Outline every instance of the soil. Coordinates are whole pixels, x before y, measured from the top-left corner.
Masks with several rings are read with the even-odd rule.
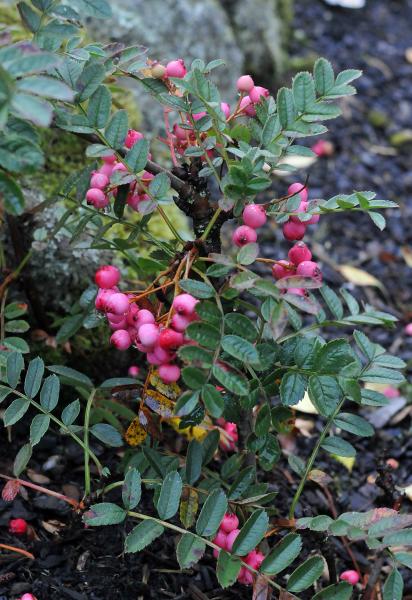
[[[314,53],[329,58],[336,69],[363,68],[364,76],[356,83],[360,94],[343,103],[343,117],[330,125],[329,140],[336,146],[333,157],[319,160],[309,171],[310,196],[328,198],[338,192],[372,189],[381,197],[398,201],[401,209],[387,211],[387,229],[381,234],[366,215],[323,219],[309,242],[322,265],[326,282],[336,288],[344,284],[360,299],[397,315],[400,321],[394,330],[376,329],[369,332],[370,336],[412,364],[412,338],[404,335],[403,328],[412,318],[412,272],[410,258],[412,251],[412,202],[411,142],[395,145],[392,135],[406,132],[412,121],[412,65],[406,58],[406,51],[411,44],[412,0],[368,0],[366,8],[359,11],[328,7],[322,0],[296,0],[295,39],[292,43],[294,56],[309,57]],[[30,503],[19,497],[12,503],[0,502],[0,543],[16,545],[34,554],[34,561],[6,551],[0,554],[0,600],[14,600],[26,592],[32,592],[40,600],[131,600],[144,598],[209,599],[252,598],[250,589],[237,585],[227,590],[220,590],[215,575],[215,562],[209,552],[197,567],[181,573],[175,559],[175,536],[165,535],[138,555],[123,555],[123,539],[130,525],[85,530],[79,516],[62,502],[30,491]],[[298,508],[298,515],[314,515],[331,511],[366,510],[393,502],[398,494],[396,487],[412,484],[412,464],[411,413],[405,410],[394,417],[383,416],[375,438],[355,442],[358,453],[352,474],[340,463],[322,456],[316,466],[334,479],[329,487],[333,500],[317,485],[309,483]],[[45,486],[80,498],[82,487],[82,455],[74,445],[48,434],[40,444],[30,465],[34,476],[42,472],[49,480]],[[271,484],[278,494],[275,504],[279,516],[285,516],[298,480],[283,460],[273,474]],[[335,267],[339,264],[350,264],[369,271],[383,283],[383,289],[369,287],[362,290],[344,281]],[[25,430],[14,426],[11,445],[3,428],[0,434],[0,472],[9,474],[16,449],[23,443]],[[18,539],[7,532],[8,520],[17,517],[26,518],[31,526],[31,534]],[[338,572],[353,565],[341,544],[330,548],[338,563]],[[313,439],[301,436],[284,443],[298,444],[295,453],[303,457],[311,450]],[[305,537],[306,548],[324,548],[324,539],[319,534]],[[361,568],[368,568],[363,546],[354,544],[352,549]],[[405,598],[412,598],[412,579],[405,570]],[[374,481],[378,471],[383,479],[393,478],[384,491]],[[313,416],[301,415],[302,419],[317,430],[321,427]],[[385,460],[394,457],[401,465],[390,473]],[[115,452],[107,452],[104,457],[105,464],[114,463]],[[280,253],[287,253],[287,245],[278,238]],[[412,504],[404,498],[403,510],[410,510]],[[301,597],[311,599],[312,591]],[[263,249],[270,256],[271,248]],[[284,182],[278,188],[284,190]]]

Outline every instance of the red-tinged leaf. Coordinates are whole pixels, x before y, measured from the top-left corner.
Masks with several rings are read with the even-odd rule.
[[[9,480],[5,485],[2,491],[2,499],[6,502],[12,502],[16,497],[20,490],[20,485],[19,481],[15,480]]]

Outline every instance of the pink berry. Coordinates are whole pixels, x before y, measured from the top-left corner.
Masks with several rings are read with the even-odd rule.
[[[240,530],[236,528],[229,533],[228,532],[227,539],[227,549],[230,553],[232,550],[233,544],[240,532]]]
[[[103,166],[98,169],[98,173],[104,175],[108,178],[110,178],[113,169],[113,165],[108,163],[104,163]]]
[[[305,224],[308,225],[316,224],[319,222],[320,216],[319,214],[313,214],[311,218],[307,221],[305,221]]]
[[[109,289],[117,285],[120,279],[120,271],[115,267],[111,265],[104,265],[98,269],[95,275],[95,281],[99,288]]]
[[[170,364],[165,364],[160,366],[158,371],[160,377],[164,383],[168,384],[176,382],[180,377],[180,369],[178,366]]]
[[[115,331],[112,335],[110,339],[110,343],[114,345],[118,350],[127,350],[131,346],[132,342],[129,332],[125,330],[120,329],[120,330]]]
[[[306,202],[308,199],[308,192],[306,187],[305,189],[304,184],[303,184],[299,182],[295,182],[288,187],[288,195],[294,195],[298,193],[300,196],[302,200]]]
[[[95,308],[99,311],[103,312],[107,310],[108,309],[107,304],[108,301],[110,297],[116,293],[116,289],[99,289],[95,302]]]
[[[404,330],[406,335],[411,336],[412,336],[412,323],[408,323],[405,327],[405,329]]]
[[[319,157],[327,157],[333,155],[334,151],[334,146],[331,142],[326,140],[320,139],[313,146],[312,144],[311,150]]]
[[[141,196],[138,194],[132,194],[128,196],[127,201],[127,205],[131,207],[133,210],[138,211],[138,206],[141,200]]]
[[[183,59],[177,59],[179,60],[170,61],[166,66],[166,77],[182,78],[186,75],[187,71]]]
[[[226,513],[222,520],[221,525],[220,523],[220,528],[223,532],[228,533],[238,528],[239,522],[239,520],[237,516],[233,513]]]
[[[129,299],[127,295],[119,292],[112,295],[108,298],[107,303],[107,307],[108,311],[117,315],[121,315],[129,311]]]
[[[94,188],[92,187],[87,191],[86,195],[86,199],[88,204],[99,204],[103,203],[106,199],[106,196],[102,190],[98,188]]]
[[[158,326],[152,323],[148,323],[140,326],[138,330],[139,339],[142,344],[148,347],[154,346],[157,342],[159,338],[159,331]]]
[[[109,181],[109,180],[108,176],[102,173],[96,173],[91,177],[90,184],[91,188],[94,188],[103,189],[108,185]]]
[[[291,287],[286,289],[287,293],[292,294],[299,296],[305,297],[307,294],[306,295],[306,290],[303,288],[297,288]]]
[[[206,111],[200,111],[202,112],[194,113],[193,115],[193,119],[196,121],[200,120],[202,118],[207,115]]]
[[[238,582],[244,585],[253,585],[253,575],[246,567],[242,567],[239,572],[237,579]]]
[[[250,92],[254,87],[254,82],[251,76],[249,75],[242,75],[237,81],[237,88],[239,92]]]
[[[392,386],[387,386],[383,391],[383,393],[387,398],[392,399],[400,396],[400,391],[396,388]]]
[[[216,544],[216,545],[223,549],[226,549],[227,545],[227,536],[224,530],[221,529],[220,528],[212,542]]]
[[[184,332],[188,325],[190,324],[191,320],[188,318],[184,316],[179,314],[174,314],[171,321],[171,325],[176,331],[180,332]]]
[[[257,238],[257,234],[255,230],[250,227],[246,225],[239,226],[233,233],[232,239],[236,246],[241,247],[245,246],[247,244],[251,243],[256,242]]]
[[[269,96],[269,90],[263,87],[259,86],[254,86],[249,92],[249,96],[252,102],[255,104],[263,100],[267,97]]]
[[[102,157],[103,162],[107,164],[112,164],[112,165],[117,161],[115,153],[114,154],[108,155]]]
[[[154,323],[155,323],[155,319],[153,314],[148,310],[146,309],[140,309],[138,313],[136,326],[139,327],[145,324]]]
[[[312,253],[304,242],[298,242],[289,250],[288,255],[289,259],[294,265],[298,265],[304,261],[310,261],[312,257]]]
[[[284,237],[289,241],[300,240],[304,237],[306,230],[306,225],[303,223],[296,223],[290,220],[284,224],[282,229]]]
[[[244,112],[247,116],[253,117],[256,115],[256,111],[249,96],[246,96],[241,99],[239,106],[239,110]]]
[[[277,280],[287,277],[294,274],[293,266],[287,260],[281,260],[273,265],[272,270],[273,277]]]
[[[17,519],[11,519],[9,522],[9,532],[13,534],[20,535],[24,535],[27,531],[27,527],[28,527],[27,523],[24,519],[20,518],[15,518]]]
[[[165,328],[160,332],[159,341],[159,345],[162,349],[166,350],[170,350],[175,349],[179,347],[183,344],[184,339],[182,333],[176,331],[170,328]]]
[[[185,317],[189,317],[193,315],[195,307],[198,302],[199,301],[190,294],[184,293],[176,296],[173,301],[172,306],[175,311],[180,315]]]
[[[135,130],[131,129],[129,129],[127,135],[125,139],[125,145],[127,148],[131,148],[139,139],[143,139],[143,134]]]
[[[231,113],[230,106],[228,103],[224,102],[222,102],[220,106],[220,107],[226,118],[227,119],[228,119]]]
[[[300,263],[297,267],[296,271],[297,275],[304,277],[309,277],[321,280],[322,276],[321,271],[317,263],[313,261],[308,260]]]
[[[113,321],[109,319],[109,324],[111,331],[115,331],[128,328],[128,325],[125,317],[121,315],[121,319],[119,322]]]
[[[237,442],[238,440],[238,436],[237,425],[234,423],[230,422],[226,422],[224,426],[224,429],[232,441]]]
[[[173,128],[173,132],[176,137],[180,140],[184,140],[183,141],[187,139],[190,132],[191,131],[182,127],[177,124],[174,124]]]
[[[262,226],[266,223],[267,219],[266,213],[264,208],[262,205],[254,204],[249,204],[244,208],[242,216],[244,224],[254,229],[256,229]]]
[[[342,572],[340,576],[340,579],[347,582],[352,585],[356,585],[359,581],[360,577],[357,571],[353,570],[348,570],[343,572]]]
[[[112,174],[113,173],[118,171],[125,172],[127,171],[127,168],[123,163],[119,162],[115,164],[112,170]]]
[[[128,376],[131,377],[138,377],[140,370],[140,368],[136,365],[131,365],[128,370]]]
[[[257,570],[259,569],[265,557],[261,552],[255,549],[248,554],[245,560],[245,562],[253,568]]]
[[[170,351],[163,349],[158,343],[153,347],[153,352],[157,358],[160,362],[160,364],[163,364],[170,363],[173,359],[175,355]]]
[[[33,594],[29,593],[26,593],[21,596],[20,600],[37,600],[35,596]]]
[[[293,212],[300,213],[305,213],[308,207],[308,202],[302,200],[300,203],[298,208]],[[293,214],[290,218],[290,220],[296,223],[300,223],[301,221],[301,215],[299,214]],[[305,224],[307,223],[306,221]]]

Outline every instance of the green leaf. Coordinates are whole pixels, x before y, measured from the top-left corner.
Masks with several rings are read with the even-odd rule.
[[[80,404],[79,400],[75,400],[64,408],[62,412],[61,419],[64,424],[68,427],[74,423],[78,416],[80,412]]]
[[[197,298],[204,299],[213,297],[215,294],[215,289],[206,283],[199,281],[191,279],[187,279],[180,281],[179,286],[180,284],[181,289]]]
[[[179,417],[182,417],[190,414],[198,405],[200,394],[199,390],[194,391],[190,390],[186,390],[179,398],[174,408],[174,414]]]
[[[24,391],[26,395],[30,398],[34,398],[37,394],[40,388],[44,371],[44,363],[41,358],[37,357],[31,361],[28,366],[24,383]]]
[[[165,477],[161,487],[159,498],[157,502],[157,509],[159,516],[163,519],[170,519],[178,512],[180,499],[183,487],[181,477],[177,471],[171,471]]]
[[[330,453],[338,456],[347,457],[352,457],[356,456],[356,451],[354,447],[348,442],[336,436],[330,436],[325,439],[321,446],[324,450]]]
[[[367,421],[363,418],[354,414],[350,413],[340,413],[334,420],[334,424],[338,427],[344,430],[359,436],[364,437],[371,437],[374,433],[374,429],[372,425]]]
[[[313,596],[312,600],[349,600],[352,598],[353,588],[349,583],[345,582],[340,582],[340,583],[328,586]]]
[[[313,105],[316,99],[315,86],[312,76],[307,72],[300,72],[294,77],[292,89],[295,105],[298,111],[303,112],[307,112]]]
[[[60,387],[60,382],[58,376],[54,374],[47,377],[44,381],[40,394],[40,404],[46,411],[51,412],[55,408],[57,404],[59,399]]]
[[[46,101],[38,98],[34,96],[22,93],[16,93],[13,98],[12,107],[17,114],[24,119],[26,119],[41,127],[48,127],[51,123],[53,111],[52,110],[52,106]]]
[[[259,355],[254,345],[245,339],[237,335],[225,335],[223,338],[221,343],[223,350],[235,358],[245,363],[255,364],[259,362]]]
[[[60,344],[64,344],[69,339],[81,328],[84,318],[84,313],[79,313],[81,314],[74,315],[65,319],[62,325],[59,329],[56,335],[56,341]]]
[[[118,111],[113,115],[108,124],[105,130],[105,138],[107,142],[112,148],[117,149],[122,147],[124,143],[126,136],[128,132],[128,119],[127,112],[123,109]]]
[[[202,448],[203,458],[202,462],[204,466],[209,463],[213,458],[217,450],[219,444],[220,436],[219,431],[216,429],[207,434],[207,435],[202,442]]]
[[[5,346],[12,351],[16,351],[25,354],[29,352],[29,347],[26,341],[21,338],[17,337],[8,337],[3,340],[4,347]]]
[[[77,80],[76,85],[76,89],[78,92],[78,101],[82,102],[91,97],[106,77],[106,72],[104,66],[95,62],[86,66]]]
[[[250,342],[255,342],[257,337],[257,331],[255,326],[253,322],[246,316],[239,313],[229,313],[225,315],[225,331],[229,331],[235,333],[242,332],[242,336]]]
[[[166,173],[162,172],[155,176],[151,181],[149,185],[149,193],[156,199],[160,200],[165,198],[170,188],[170,182],[169,178]]]
[[[284,406],[292,406],[298,403],[304,396],[307,384],[307,380],[305,376],[299,373],[292,371],[288,371],[282,378],[280,389],[280,395],[281,401]]]
[[[256,474],[256,470],[254,466],[249,466],[242,470],[236,477],[234,481],[231,485],[228,491],[228,496],[229,500],[236,500],[245,494],[248,489],[255,481]]]
[[[335,339],[321,347],[317,353],[315,360],[315,369],[324,373],[330,373],[334,374],[338,372],[347,365],[355,361],[356,357],[347,341],[342,339]]]
[[[115,378],[111,378],[107,379],[101,384],[99,386],[100,389],[109,389],[120,386],[129,385],[134,385],[136,388],[136,379],[131,377],[117,377]]]
[[[327,95],[328,91],[333,87],[335,80],[333,68],[330,62],[323,58],[319,58],[315,63],[314,68],[314,75],[316,90],[320,95]]]
[[[345,85],[362,76],[362,72],[361,70],[351,69],[347,69],[342,71],[337,75],[336,80],[336,85]]]
[[[13,466],[13,473],[17,479],[21,474],[25,469],[32,455],[32,446],[28,443],[21,447],[15,458]]]
[[[163,534],[164,530],[163,526],[150,519],[147,519],[138,524],[127,536],[125,542],[125,553],[131,553],[138,552],[146,547]]]
[[[383,592],[383,600],[402,600],[403,596],[404,583],[401,575],[397,569],[393,569],[387,579],[384,585]]]
[[[373,211],[368,211],[369,216],[373,222],[381,231],[385,228],[386,224],[386,220],[384,216],[380,213]]]
[[[220,331],[213,326],[203,322],[194,322],[189,325],[186,330],[185,334],[188,338],[193,340],[197,342],[201,345],[214,350],[219,346],[220,342]]]
[[[55,78],[39,75],[35,75],[25,78],[19,82],[18,89],[21,91],[41,96],[68,102],[72,101],[74,97],[74,93],[66,84]]]
[[[27,312],[27,304],[14,302],[7,305],[4,312],[6,319],[14,319],[23,315]]]
[[[201,444],[194,439],[190,441],[187,452],[185,473],[186,477],[186,480],[189,485],[193,485],[199,478],[201,474],[203,453]]]
[[[405,530],[397,532],[392,533],[387,535],[383,538],[383,543],[385,546],[412,545],[412,529],[405,529]]]
[[[61,376],[63,383],[67,383],[69,385],[83,387],[90,390],[93,386],[93,382],[85,375],[74,369],[60,365],[51,365],[46,368],[56,374]]]
[[[198,563],[204,554],[206,547],[205,542],[194,535],[190,533],[185,533],[180,539],[177,546],[176,551],[177,558],[181,569],[186,569]]]
[[[11,426],[21,419],[27,411],[31,403],[27,400],[22,398],[16,398],[8,407],[5,411],[3,416],[4,424],[7,427]]]
[[[24,2],[18,2],[17,7],[21,18],[25,26],[34,34],[39,28],[41,23],[41,19],[40,15],[36,12],[28,5]]]
[[[132,172],[137,174],[142,171],[145,167],[147,163],[149,151],[149,144],[148,140],[144,139],[139,139],[132,147],[127,153],[125,157],[125,164],[128,165]]]
[[[41,439],[47,431],[49,427],[50,423],[50,416],[42,414],[37,414],[33,419],[30,428],[30,442],[32,446],[33,446],[40,442]]]
[[[132,468],[127,471],[125,476],[122,488],[122,500],[124,505],[127,510],[133,510],[137,506],[140,501],[141,497],[141,477],[139,472],[136,468]]]
[[[269,575],[276,575],[288,567],[299,555],[302,548],[302,541],[301,536],[295,533],[289,533],[279,542],[264,560],[261,566],[261,571]]]
[[[207,384],[202,387],[201,394],[202,400],[208,413],[214,418],[218,418],[222,415],[224,408],[224,400],[222,396],[218,390],[212,384]]]
[[[412,569],[412,553],[410,552],[395,552],[394,555],[397,561],[398,561],[403,565],[409,568],[410,569]]]
[[[105,423],[99,423],[94,425],[90,429],[90,433],[106,445],[112,447],[119,447],[123,445],[123,441],[121,436],[118,430],[113,426],[109,424]]]
[[[218,529],[228,506],[226,495],[221,489],[215,489],[207,498],[198,517],[196,525],[196,530],[197,534],[206,537],[214,535]]]
[[[324,568],[324,560],[318,555],[307,560],[296,569],[293,572],[288,580],[287,586],[287,590],[293,592],[300,592],[311,586],[321,575]]]
[[[296,116],[296,110],[292,91],[290,89],[283,87],[278,91],[277,98],[277,106],[280,122],[283,128],[286,129],[292,126],[295,120]]]
[[[244,246],[238,251],[237,258],[237,262],[242,265],[249,265],[254,263],[259,254],[259,245],[256,243],[249,243]]]
[[[88,511],[83,514],[83,522],[90,526],[101,526],[114,525],[123,522],[126,517],[126,511],[121,507],[113,503],[107,502],[91,505]]]
[[[10,387],[4,386],[0,384],[0,403],[4,401],[13,391]]]
[[[19,381],[21,372],[24,367],[24,360],[20,352],[13,352],[7,356],[7,360],[6,367],[7,381],[10,386],[15,389]]]
[[[257,546],[263,538],[267,530],[269,519],[267,513],[262,509],[253,512],[241,529],[240,532],[234,542],[232,550],[233,553],[239,556],[244,556]]]
[[[207,372],[201,370],[197,367],[188,366],[183,369],[181,374],[184,382],[188,387],[194,390],[198,390],[203,387],[207,380]]]
[[[24,212],[25,200],[21,189],[14,179],[10,176],[3,172],[0,172],[0,196],[2,196],[6,212],[14,216],[19,216]]]
[[[234,394],[241,396],[245,396],[249,394],[249,384],[247,379],[239,372],[234,372],[233,370],[225,369],[219,364],[215,364],[212,369],[212,373],[219,383],[226,389]]]
[[[219,584],[223,588],[233,585],[236,581],[242,565],[240,559],[231,555],[224,551],[222,549],[219,553],[216,572]]]
[[[6,332],[15,333],[23,333],[29,330],[30,326],[26,321],[22,320],[12,320],[5,323],[5,330]]]
[[[99,18],[108,18],[112,16],[112,11],[109,3],[105,0],[74,0],[74,4],[78,7],[81,13],[92,17]]]
[[[324,416],[329,416],[334,412],[340,401],[342,396],[341,390],[336,379],[328,375],[314,375],[309,378],[309,384],[308,391],[310,399],[320,414]]]
[[[99,85],[90,98],[87,109],[87,117],[91,126],[97,129],[101,129],[105,127],[110,116],[111,104],[112,101],[110,92],[107,87],[103,85]]]
[[[320,292],[327,306],[333,315],[337,319],[342,319],[344,315],[343,307],[341,302],[339,298],[335,292],[330,288],[324,284],[320,289]]]

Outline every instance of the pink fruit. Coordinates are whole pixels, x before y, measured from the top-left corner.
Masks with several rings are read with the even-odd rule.
[[[238,582],[244,585],[253,585],[253,575],[246,567],[242,567],[239,572],[237,579]]]
[[[282,229],[284,237],[289,241],[300,240],[304,237],[306,230],[306,225],[303,223],[296,223],[290,220],[284,224]]]
[[[112,173],[119,171],[124,172],[128,171],[127,170],[126,166],[123,163],[119,162],[115,164],[112,170]]]
[[[288,261],[284,260],[280,260],[272,266],[272,272],[273,276],[277,281],[285,277],[289,277],[289,276],[294,274],[294,270]]]
[[[180,369],[178,366],[170,364],[164,364],[159,367],[158,371],[159,375],[163,382],[167,384],[176,382],[180,377]]]
[[[131,377],[138,377],[140,369],[139,368],[139,367],[135,365],[131,365],[128,370],[128,376]]]
[[[245,560],[245,562],[253,568],[257,570],[259,569],[265,557],[264,554],[259,551],[255,549],[254,548],[247,556]]]
[[[347,582],[352,585],[356,585],[359,581],[360,577],[357,571],[353,570],[349,570],[342,572],[340,575],[340,579]]]
[[[109,289],[117,285],[120,279],[120,271],[115,267],[111,265],[104,265],[98,269],[95,275],[95,281],[99,288]]]
[[[194,113],[193,115],[193,119],[196,121],[200,120],[202,118],[207,115],[206,111],[200,111],[202,112]]]
[[[176,313],[182,316],[189,317],[193,315],[195,307],[198,302],[198,300],[191,295],[192,294],[184,293],[176,296],[173,301],[172,306]]]
[[[246,96],[241,99],[239,106],[239,110],[244,112],[247,116],[253,117],[256,115],[256,111],[251,100],[249,96]]]
[[[102,190],[98,188],[94,188],[92,187],[87,191],[86,196],[87,203],[95,205],[96,204],[100,205],[106,201],[106,196]]]
[[[244,208],[242,216],[244,224],[254,229],[256,229],[262,226],[266,223],[267,219],[266,213],[264,208],[262,205],[254,204],[249,204]]]
[[[288,255],[289,259],[294,265],[298,265],[304,261],[310,261],[312,257],[312,253],[304,242],[298,242],[289,250]]]
[[[308,202],[301,200],[299,207],[293,212],[300,213],[305,213],[307,210],[308,206]],[[300,223],[301,221],[301,215],[299,214],[293,214],[290,218],[290,220],[296,223]]]
[[[232,441],[237,442],[238,440],[238,436],[237,425],[234,423],[230,422],[226,422],[224,426],[224,429]]]
[[[242,75],[237,81],[237,88],[239,92],[250,92],[254,87],[254,82],[251,76],[249,75]]]
[[[113,165],[108,163],[104,163],[98,170],[98,173],[101,174],[105,175],[108,178],[110,178],[113,168]]]
[[[130,206],[133,210],[138,211],[138,206],[141,200],[141,196],[138,194],[133,194],[128,196],[127,201],[128,206]]]
[[[125,317],[123,315],[122,318],[120,322],[117,322],[109,320],[109,325],[111,330],[114,331],[115,331],[128,328],[128,325]]]
[[[287,288],[287,293],[293,294],[299,296],[305,297],[306,295],[306,290],[303,288],[298,288],[290,287],[292,288]]]
[[[160,347],[159,343],[158,343],[153,347],[153,352],[158,360],[159,360],[161,365],[162,364],[170,363],[174,356],[173,352],[164,349]]]
[[[191,131],[182,127],[177,124],[176,123],[173,127],[173,132],[176,137],[180,140],[186,140],[190,132]]]
[[[139,310],[138,306],[134,303],[129,303],[129,308],[126,318],[127,316],[127,321],[129,326],[133,326],[133,327],[137,326],[137,323]]]
[[[145,324],[151,323],[155,323],[155,319],[154,316],[149,310],[145,309],[141,309],[138,313],[136,326],[139,327]]]
[[[158,326],[152,323],[148,323],[140,326],[138,330],[139,339],[142,344],[148,347],[154,346],[157,342],[159,338],[159,331]]]
[[[35,596],[33,594],[29,593],[26,593],[21,596],[20,600],[37,600]]]
[[[408,323],[405,327],[405,329],[404,330],[406,335],[411,336],[412,336],[412,323]]]
[[[288,187],[288,195],[293,195],[297,193],[299,193],[300,196],[302,200],[306,202],[308,199],[308,192],[306,187],[305,189],[304,184],[303,184],[299,182],[295,182]]]
[[[392,386],[387,386],[383,391],[383,393],[387,398],[392,399],[400,396],[400,391],[396,388]]]
[[[223,549],[226,549],[227,543],[227,536],[225,532],[221,529],[220,528],[212,542],[216,544],[216,545]]]
[[[112,335],[110,339],[110,343],[115,346],[119,350],[127,350],[131,346],[132,342],[129,332],[125,330],[120,329],[120,330],[115,331]]]
[[[97,310],[103,312],[107,310],[108,308],[107,304],[110,297],[116,293],[116,289],[99,289],[95,302],[95,306]]]
[[[166,77],[182,78],[186,75],[187,71],[183,59],[177,59],[179,60],[170,61],[166,66]]]
[[[125,139],[125,145],[127,148],[131,148],[139,139],[143,139],[143,134],[135,130],[131,129],[129,129],[127,135]]]
[[[259,86],[255,86],[250,90],[249,95],[251,101],[255,104],[263,100],[267,97],[269,96],[269,90],[263,87]]]
[[[237,529],[232,530],[227,536],[227,542],[226,546],[228,551],[231,553],[234,542],[239,534],[240,532],[240,530],[236,528]]]
[[[184,332],[188,325],[190,324],[191,320],[188,318],[184,316],[179,314],[174,314],[171,321],[171,325],[176,331],[180,332]]]
[[[226,513],[222,520],[222,521],[220,525],[220,529],[224,532],[228,534],[234,530],[238,528],[239,522],[239,520],[237,516],[233,513]]]
[[[102,173],[96,173],[91,177],[90,184],[91,188],[103,189],[108,185],[109,181],[109,177],[106,175]]]
[[[114,294],[109,297],[106,304],[108,311],[117,315],[121,315],[129,311],[129,299],[127,295],[119,292]]]
[[[104,156],[102,158],[103,162],[107,164],[112,164],[112,165],[117,161],[115,153],[110,155]]]
[[[257,238],[257,234],[255,230],[250,227],[246,225],[242,225],[235,230],[232,235],[232,239],[236,246],[241,247],[247,244],[251,243],[256,242]]]
[[[320,280],[322,277],[321,271],[317,263],[313,261],[308,260],[300,263],[297,267],[296,271],[297,275],[304,277],[311,277]]]
[[[307,221],[304,223],[307,225],[317,224],[319,222],[320,216],[319,214],[313,214],[311,218]]]
[[[231,112],[229,103],[223,102],[220,105],[220,107],[226,118],[227,119],[230,115]]]
[[[20,518],[15,518],[17,519],[11,519],[9,522],[9,532],[13,534],[20,535],[24,535],[27,531],[27,527],[28,527],[27,523],[24,519]]]
[[[311,150],[319,157],[327,157],[333,155],[334,151],[334,146],[331,142],[326,140],[320,139],[313,146],[312,144]]]
[[[183,344],[184,339],[182,333],[176,331],[170,328],[165,328],[160,332],[159,341],[159,345],[162,349],[166,350],[170,350],[175,349],[179,347]]]

